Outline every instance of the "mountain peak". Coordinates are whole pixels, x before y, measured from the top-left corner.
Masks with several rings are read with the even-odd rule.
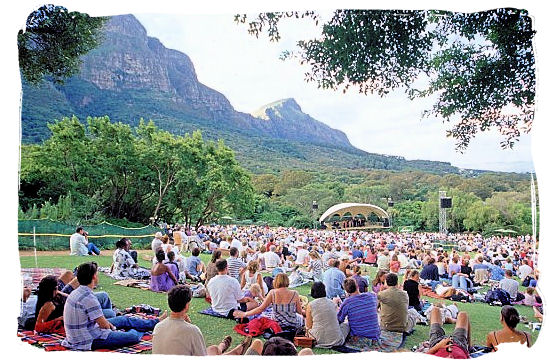
[[[138,20],[134,15],[130,14],[111,16],[108,22],[107,21],[104,27],[104,30],[110,32],[114,32],[116,33],[134,37],[146,37],[147,35],[146,29],[144,27]]]

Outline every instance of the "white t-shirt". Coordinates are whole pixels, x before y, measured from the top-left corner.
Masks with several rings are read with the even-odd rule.
[[[221,240],[219,247],[222,249],[228,249],[230,248],[230,244],[225,240],[223,240],[222,242]]]
[[[216,312],[227,316],[230,310],[239,308],[239,302],[237,301],[243,298],[243,293],[240,287],[240,283],[234,278],[228,275],[217,275],[210,280],[207,285],[207,288],[212,300],[212,309]]]
[[[153,252],[156,253],[157,249],[162,247],[163,244],[161,240],[157,238],[154,238],[152,242],[151,247]]]
[[[281,262],[280,258],[276,253],[269,251],[264,254],[264,257],[266,268],[274,268],[278,266]]]
[[[309,253],[308,250],[304,249],[299,249],[297,253],[296,264],[303,265]]]
[[[518,269],[518,277],[523,280],[524,279],[533,272],[533,269],[528,265],[522,264]]]
[[[243,249],[243,247],[241,241],[237,239],[233,239],[230,247],[235,247],[239,250],[239,254]]]
[[[88,249],[86,245],[88,244],[86,238],[82,235],[78,233],[75,233],[71,235],[70,240],[70,251],[71,249],[70,255],[77,255],[79,256],[88,255]]]
[[[153,330],[152,345],[152,354],[159,354],[186,355],[195,356],[206,356],[206,347],[203,335],[198,327],[181,319],[177,319],[169,317],[157,324]]]

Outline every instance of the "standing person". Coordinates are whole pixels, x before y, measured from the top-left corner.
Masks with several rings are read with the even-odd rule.
[[[88,241],[88,233],[80,226],[76,228],[76,232],[70,236],[70,255],[82,256],[89,255],[100,255],[100,250],[92,243]]]
[[[170,316],[156,325],[153,331],[152,346],[152,354],[159,354],[184,355],[194,356],[217,355],[225,354],[230,355],[239,355],[246,351],[251,341],[251,337],[247,337],[240,345],[230,351],[226,352],[231,344],[232,340],[231,336],[225,336],[220,344],[206,347],[203,335],[198,327],[191,322],[188,314],[192,298],[192,292],[187,286],[177,285],[168,292],[168,304],[171,311]]]
[[[97,263],[89,262],[77,266],[77,279],[80,285],[67,298],[64,309],[63,318],[66,337],[61,344],[67,348],[77,350],[113,349],[120,347],[134,344],[140,341],[145,331],[151,331],[158,322],[166,318],[166,312],[159,319],[147,320],[122,316],[105,319],[100,304],[96,296],[92,291],[98,285]],[[115,330],[119,328],[132,328],[126,332]]]
[[[207,286],[207,291],[211,298],[213,311],[230,319],[241,318],[235,315],[237,310],[245,311],[255,307],[259,304],[251,298],[244,296],[239,283],[236,279],[228,275],[228,265],[227,260],[221,259],[216,262],[216,267],[218,274],[210,280]]]
[[[500,322],[502,325],[502,329],[498,331],[493,331],[488,333],[486,339],[486,345],[495,351],[498,349],[495,347],[501,343],[515,342],[519,342],[522,344],[526,344],[529,348],[531,345],[531,337],[529,333],[516,330],[516,326],[520,321],[520,317],[517,309],[512,306],[506,305],[501,308]]]
[[[348,330],[350,336],[364,337],[372,339],[379,339],[380,335],[380,329],[377,311],[377,295],[371,292],[360,293],[354,278],[347,278],[344,283],[344,287],[348,295],[342,304],[337,314],[338,320],[342,325],[342,329],[346,335]],[[344,322],[347,317],[347,323]]]
[[[394,332],[410,332],[413,328],[416,320],[409,316],[408,310],[409,300],[407,293],[397,287],[398,278],[396,274],[392,273],[389,273],[386,278],[386,284],[388,288],[378,293],[378,299],[380,310],[380,324],[382,329]]]

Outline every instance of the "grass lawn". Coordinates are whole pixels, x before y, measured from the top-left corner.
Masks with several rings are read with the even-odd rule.
[[[114,285],[114,280],[99,272],[99,285],[97,290],[107,292],[116,306],[121,309],[138,304],[148,304],[163,309],[168,309],[166,294]],[[191,303],[190,318],[201,330],[207,345],[218,344],[227,333],[233,337],[234,344],[244,337],[233,331],[234,321],[202,315],[197,312],[210,307],[203,298],[194,298]],[[500,308],[482,303],[458,303],[459,310],[469,312],[472,326],[472,336],[474,344],[484,345],[486,336],[489,331],[500,329]],[[51,268],[55,267],[72,269],[84,261],[94,260],[101,266],[109,267],[113,258],[109,256],[83,257],[68,256],[38,256],[38,267]],[[427,339],[429,335],[429,327],[417,325],[414,334],[408,337],[405,346],[408,349]],[[529,321],[534,321],[532,307],[516,306],[520,314],[525,316]],[[34,257],[28,256],[20,257],[21,267],[36,267]],[[307,296],[311,299],[309,295],[311,284],[296,288],[301,295]],[[519,324],[518,329],[530,332],[534,343],[538,335],[538,331],[531,332],[525,324]],[[152,256],[152,252],[140,251],[140,266],[150,267],[151,263],[142,260],[141,256],[148,254]],[[315,348],[313,352],[317,354],[326,353],[338,353],[331,350]],[[372,282],[376,273],[376,268],[368,267],[368,273]],[[209,260],[211,255],[201,254],[201,258],[206,264]],[[444,329],[449,333],[454,329],[454,325],[445,325]],[[423,297],[433,302],[439,300]],[[524,292],[524,287],[520,287]],[[449,301],[444,301],[449,305]]]

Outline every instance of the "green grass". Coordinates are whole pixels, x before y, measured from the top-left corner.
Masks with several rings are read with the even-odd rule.
[[[114,280],[100,273],[98,290],[107,292],[116,306],[121,309],[137,304],[145,303],[164,310],[168,308],[166,294],[159,293],[114,285]],[[194,298],[191,303],[190,314],[191,321],[201,329],[207,345],[218,344],[225,335],[231,335],[234,341],[240,341],[243,337],[232,330],[236,322],[219,318],[215,318],[199,314],[198,312],[210,306],[203,298]],[[458,303],[459,310],[469,312],[472,326],[472,336],[474,344],[484,345],[487,333],[493,330],[500,329],[500,308],[481,303]],[[80,263],[91,260],[97,261],[100,266],[110,266],[112,261],[111,256],[87,257],[73,257],[65,256],[38,256],[38,267],[51,268],[56,267],[72,269]],[[429,334],[429,327],[417,325],[414,334],[408,337],[405,346],[408,349],[427,339]],[[521,306],[516,306],[521,315],[526,316],[528,320],[535,321],[531,307]],[[21,267],[36,267],[34,257],[20,257]],[[310,285],[305,285],[295,289],[302,295],[306,296],[310,299]],[[530,332],[535,343],[539,331],[531,332],[525,324],[519,324],[518,329]],[[315,348],[314,353],[318,354],[327,353],[337,353],[331,350]],[[372,281],[376,272],[376,268],[370,267],[366,270]],[[445,325],[444,330],[449,333],[454,329],[454,325]],[[201,254],[201,258],[205,262],[209,261],[210,256]],[[141,265],[145,267],[150,267],[150,262],[140,261]],[[440,300],[425,298],[432,302]]]

